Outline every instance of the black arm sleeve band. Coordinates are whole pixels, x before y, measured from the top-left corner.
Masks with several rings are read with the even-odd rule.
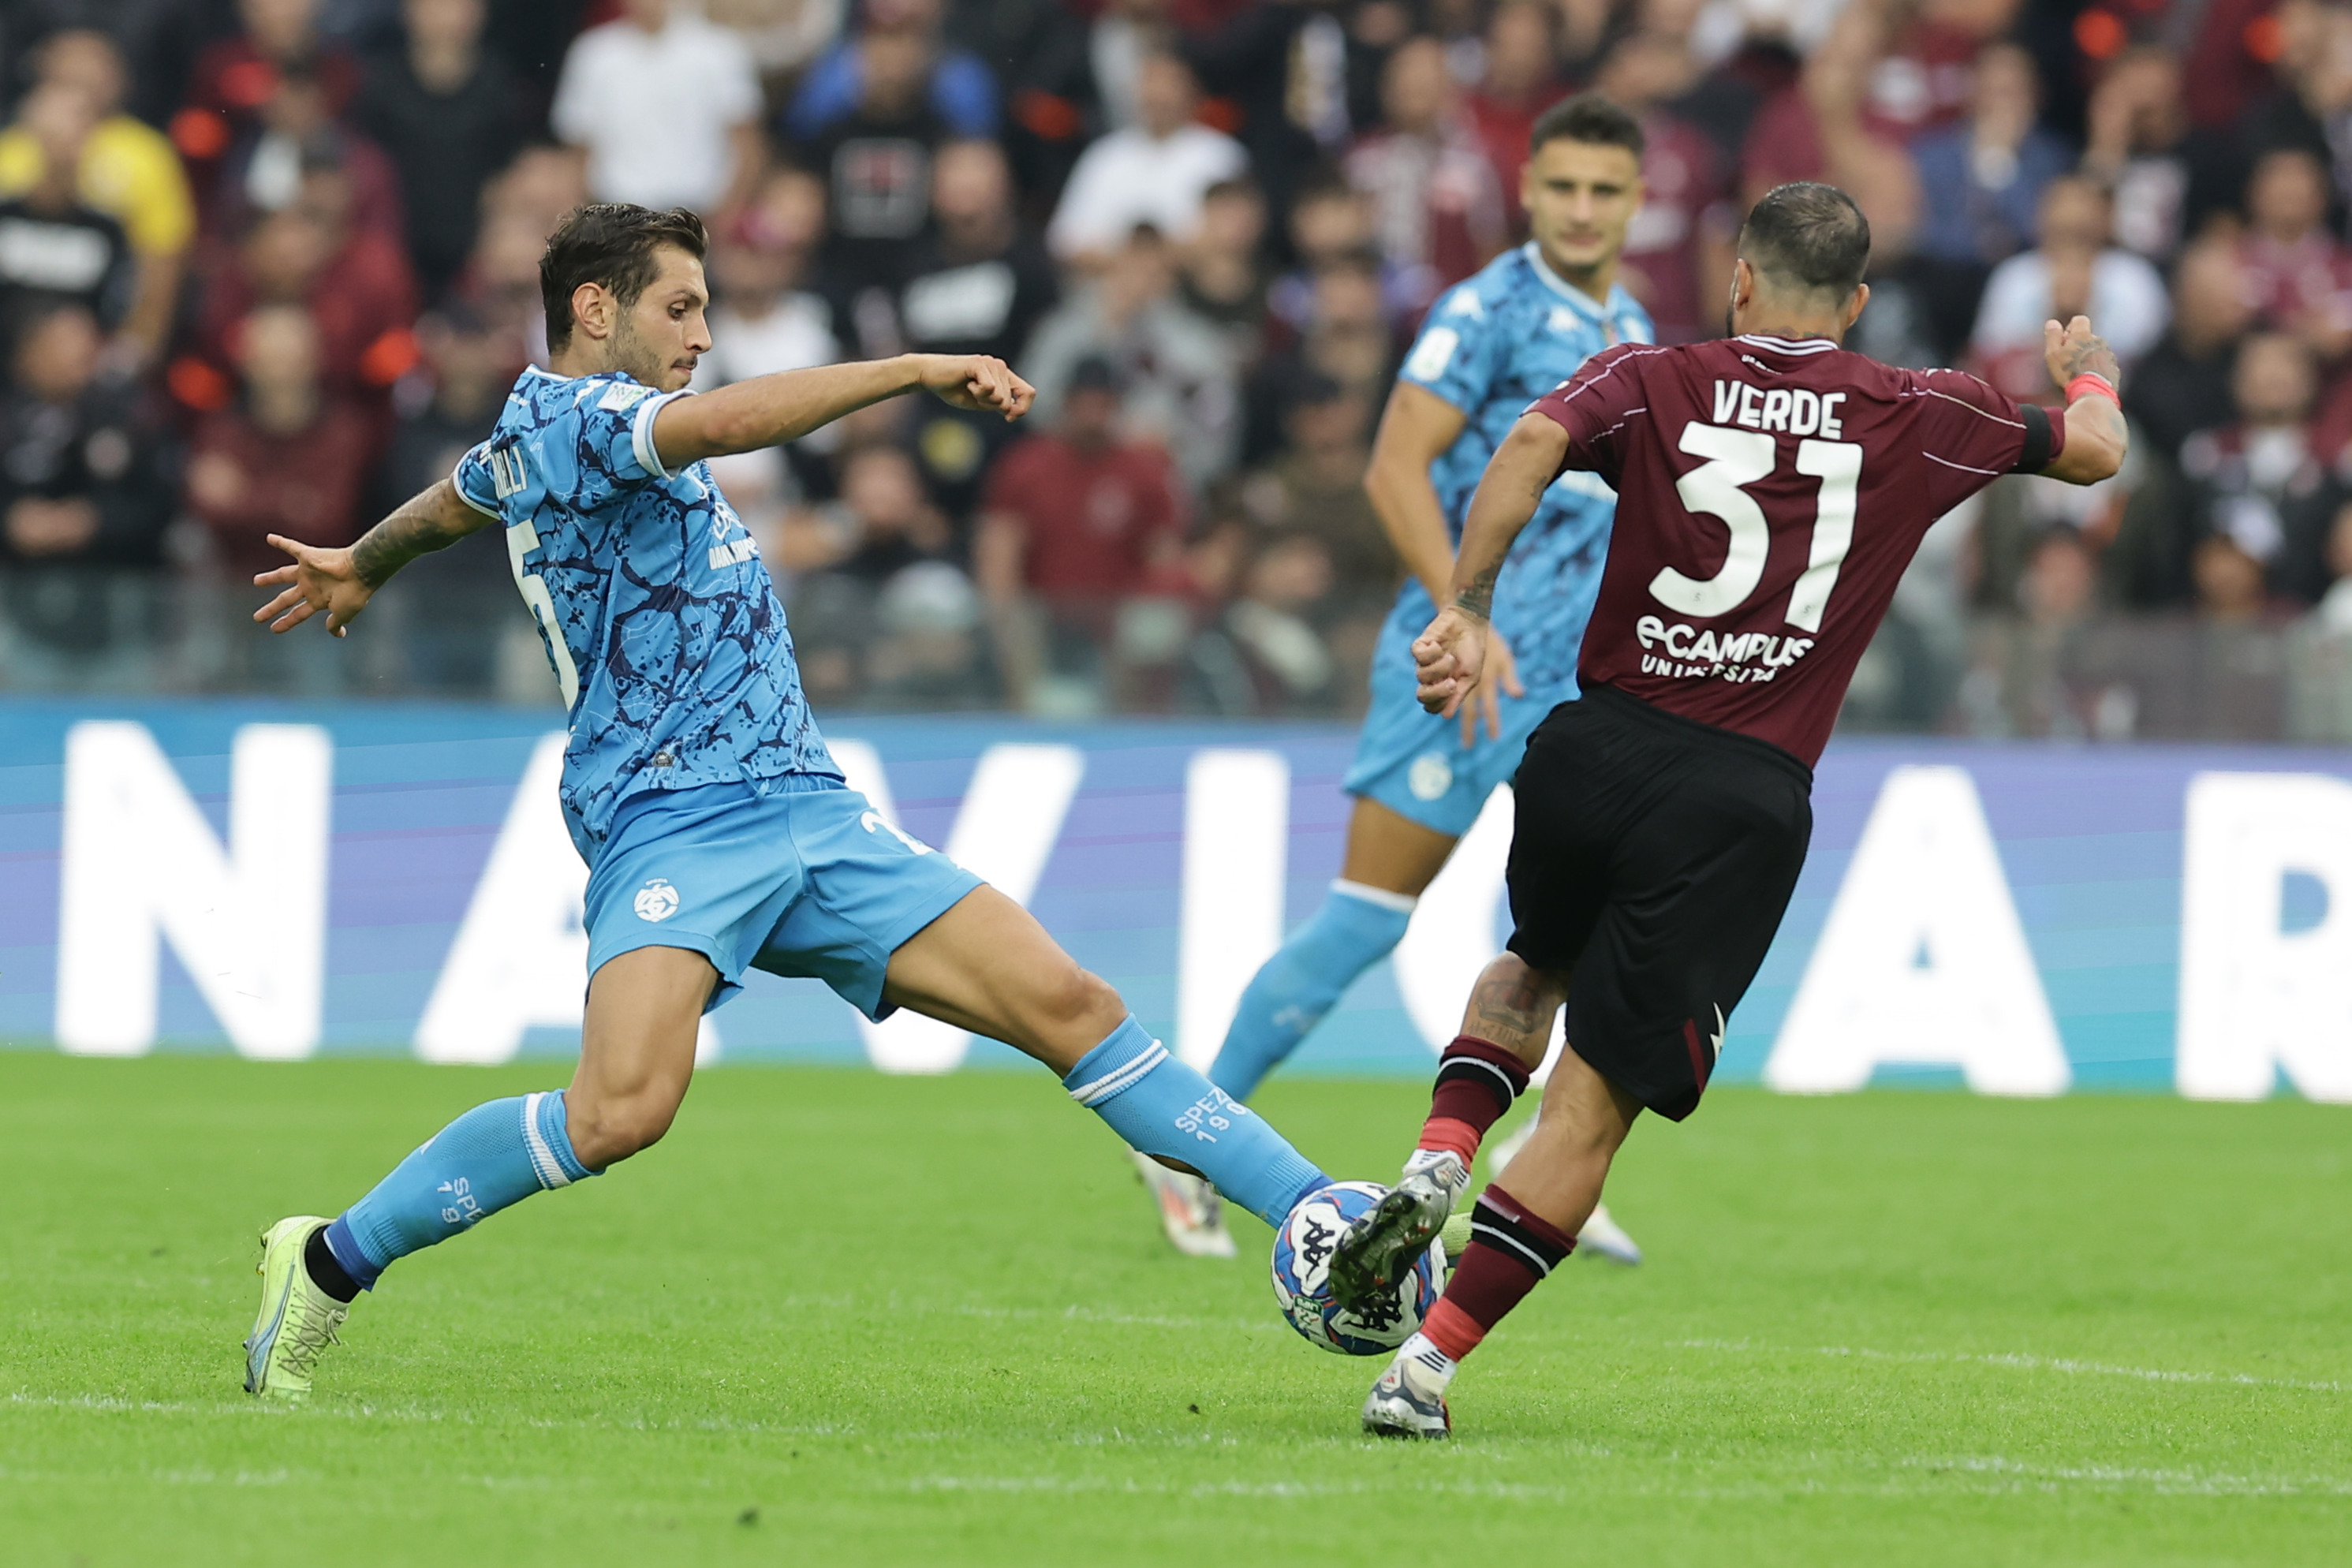
[[[2048,465],[2052,458],[2053,435],[2048,411],[2037,404],[2023,404],[2019,406],[2024,427],[2022,448],[2012,471],[2022,473],[2036,473]]]

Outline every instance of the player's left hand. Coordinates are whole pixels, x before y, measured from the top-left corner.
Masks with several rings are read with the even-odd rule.
[[[1501,739],[1503,699],[1523,697],[1526,690],[1517,673],[1515,658],[1504,638],[1489,626],[1486,631],[1479,683],[1460,709],[1463,744],[1465,750],[1475,744],[1482,714],[1491,739]]]
[[[1008,422],[1025,414],[1034,400],[1034,389],[1001,360],[988,355],[919,355],[919,374],[923,386],[953,406],[972,410],[1001,413]]]
[[[268,622],[272,632],[283,634],[323,610],[328,631],[338,637],[346,636],[349,624],[365,606],[374,591],[358,577],[349,549],[320,549],[271,533],[267,542],[295,558],[292,563],[255,575],[257,586],[282,586],[282,592],[253,615],[256,622]]]
[[[1462,713],[1465,703],[1478,688],[1485,664],[1489,628],[1486,621],[1452,605],[1443,609],[1412,647],[1417,668],[1417,699],[1425,710],[1451,718]]]

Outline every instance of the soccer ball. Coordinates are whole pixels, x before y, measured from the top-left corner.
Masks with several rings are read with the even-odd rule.
[[[1350,1223],[1375,1208],[1390,1189],[1373,1183],[1342,1182],[1315,1191],[1297,1204],[1276,1233],[1271,1263],[1273,1290],[1286,1320],[1305,1339],[1320,1348],[1339,1354],[1373,1355],[1391,1351],[1415,1331],[1442,1292],[1444,1275],[1443,1242],[1434,1240],[1388,1297],[1348,1310],[1330,1296],[1327,1271],[1337,1243]]]

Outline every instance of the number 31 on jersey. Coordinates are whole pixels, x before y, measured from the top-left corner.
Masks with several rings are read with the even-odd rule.
[[[1777,463],[1778,441],[1768,433],[1693,422],[1685,425],[1677,442],[1681,451],[1706,459],[1676,480],[1676,490],[1686,510],[1717,518],[1729,531],[1729,545],[1722,566],[1711,578],[1696,579],[1666,566],[1648,584],[1653,597],[1671,610],[1694,617],[1717,617],[1737,611],[1755,594],[1764,574],[1771,533],[1765,514],[1745,488],[1769,477]],[[1783,619],[1791,627],[1818,634],[1852,539],[1862,465],[1863,447],[1852,442],[1806,438],[1797,445],[1794,471],[1821,479],[1806,569],[1792,589]]]

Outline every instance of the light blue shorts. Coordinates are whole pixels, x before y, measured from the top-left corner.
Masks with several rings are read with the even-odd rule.
[[[1463,745],[1459,716],[1450,719],[1423,711],[1416,698],[1416,675],[1411,647],[1423,625],[1406,628],[1394,614],[1383,628],[1371,668],[1370,704],[1353,761],[1341,784],[1347,794],[1372,800],[1432,830],[1459,838],[1470,829],[1495,788],[1514,779],[1529,736],[1554,707],[1577,696],[1574,685],[1504,699],[1502,735],[1491,738],[1482,721],[1470,745]]]
[[[590,974],[618,954],[646,946],[674,946],[704,953],[721,974],[709,1005],[714,1008],[735,994],[747,966],[782,975],[820,979],[866,1016],[879,1020],[892,1010],[882,1000],[885,969],[893,952],[981,884],[981,879],[884,822],[863,795],[831,780],[793,774],[793,783],[762,793],[739,783],[642,795],[624,804],[589,879],[586,905]]]

